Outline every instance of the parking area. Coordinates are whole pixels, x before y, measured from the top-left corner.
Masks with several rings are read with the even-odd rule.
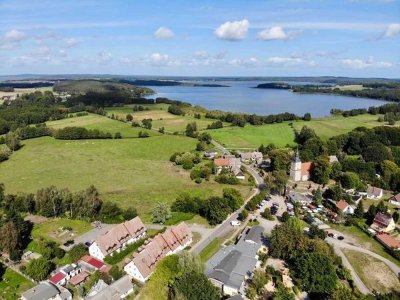
[[[83,244],[88,243],[92,243],[98,236],[103,234],[110,230],[116,224],[99,224],[98,226],[89,231],[82,235],[77,237],[74,239],[74,243],[68,246],[61,246],[64,250],[68,251],[69,250],[75,245],[81,243]]]

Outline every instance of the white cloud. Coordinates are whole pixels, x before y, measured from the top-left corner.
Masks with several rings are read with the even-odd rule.
[[[17,30],[13,29],[5,33],[4,37],[4,41],[7,42],[14,43],[22,41],[24,38],[25,40],[26,35],[24,32]]]
[[[393,23],[388,26],[383,36],[385,38],[391,38],[399,34],[400,34],[400,23]]]
[[[340,60],[340,61],[343,65],[353,69],[357,69],[376,68],[389,68],[393,66],[393,64],[389,62],[381,61],[375,61],[373,57],[369,57],[367,60],[357,59],[344,59]]]
[[[98,63],[107,63],[111,62],[113,58],[111,54],[112,53],[102,51],[98,53],[97,54],[97,59],[96,59]]]
[[[228,65],[238,66],[251,67],[255,67],[259,65],[260,63],[258,59],[254,57],[251,57],[247,59],[233,59],[228,62],[230,64]]]
[[[258,33],[258,38],[266,41],[277,40],[285,40],[289,38],[289,35],[285,32],[281,26],[273,26],[275,27],[268,28]]]
[[[154,33],[154,37],[157,39],[169,39],[173,38],[175,34],[174,33],[172,30],[166,27],[159,27]]]
[[[226,40],[231,41],[237,41],[242,40],[246,37],[250,24],[248,20],[244,19],[240,21],[226,22],[218,27],[214,32],[217,37],[217,38]]]
[[[65,47],[70,48],[71,48],[79,44],[79,40],[75,38],[71,37],[72,38],[66,38],[63,40],[64,44]]]
[[[150,53],[149,59],[150,63],[155,66],[166,66],[179,65],[179,61],[176,60],[166,54],[156,53],[152,53],[151,55]]]
[[[271,65],[280,66],[292,66],[303,65],[314,66],[316,65],[315,61],[307,59],[300,57],[281,57],[275,56],[277,57],[271,57],[267,59],[267,63]]]

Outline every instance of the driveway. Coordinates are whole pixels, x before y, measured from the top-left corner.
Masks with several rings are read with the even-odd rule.
[[[65,249],[63,250],[69,251],[73,246],[78,244],[80,243],[84,244],[87,242],[93,242],[98,236],[103,234],[110,230],[110,229],[116,225],[117,224],[102,224],[98,227],[94,228],[91,230],[82,235],[75,238],[74,240],[74,244],[67,247],[63,246],[62,244],[61,248]]]

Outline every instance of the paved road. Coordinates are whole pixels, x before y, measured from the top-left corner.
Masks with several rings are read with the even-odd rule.
[[[73,246],[78,244],[80,243],[84,244],[87,242],[91,243],[92,242],[99,236],[105,233],[111,229],[113,227],[117,225],[115,224],[106,224],[102,223],[100,227],[96,227],[80,236],[74,238],[74,244],[67,247],[63,245],[60,247],[64,249],[64,250],[69,251]]]
[[[371,291],[367,288],[358,275],[338,245],[333,245],[334,250],[336,254],[340,257],[341,257],[343,265],[350,271],[353,281],[355,285],[361,293],[365,295],[370,294],[371,294]]]
[[[216,227],[208,233],[208,236],[202,238],[191,250],[195,253],[199,253],[212,241],[216,238],[224,236],[228,232],[233,229],[230,223],[238,218],[238,214],[243,210],[246,203],[252,198],[256,195],[260,193],[259,188],[256,188],[250,197],[245,200],[245,204],[238,210],[230,215],[225,221]],[[259,176],[257,171],[252,168],[251,166],[245,165],[246,168],[251,175],[255,178],[257,186],[258,187],[264,183],[263,179]],[[214,146],[223,152],[229,154],[229,150],[227,149],[217,142],[213,140],[212,142]]]
[[[400,274],[400,267],[395,264],[391,261],[367,249],[349,244],[344,241],[340,241],[336,239],[327,237],[326,241],[329,243],[333,245],[343,249],[347,249],[367,254],[385,263],[396,275]]]

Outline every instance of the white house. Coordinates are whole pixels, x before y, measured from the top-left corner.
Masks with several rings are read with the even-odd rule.
[[[188,226],[184,223],[180,223],[180,224],[172,228],[167,229],[165,232],[157,235],[151,240],[147,240],[143,246],[139,248],[137,253],[135,253],[133,260],[124,267],[125,272],[130,276],[143,284],[151,275],[159,261],[166,256],[176,253],[182,250],[192,243],[192,234]]]
[[[354,208],[345,201],[344,200],[340,200],[340,201],[336,203],[336,206],[338,210],[339,211],[343,214],[346,215],[350,215],[354,214]]]
[[[290,170],[290,179],[294,181],[294,182],[303,181],[307,181],[310,179],[311,175],[311,171],[313,167],[313,163],[311,162],[305,162],[303,163],[300,159],[298,151],[297,151],[295,156],[292,160]]]
[[[383,196],[383,190],[380,188],[375,187],[371,186],[368,186],[367,193],[367,198],[370,199],[381,199]]]
[[[145,237],[146,235],[146,228],[143,223],[139,217],[136,217],[131,220],[115,226],[109,231],[102,235],[98,237],[95,241],[89,248],[89,254],[94,257],[102,261],[108,255],[112,255],[115,251],[118,252],[125,248],[126,246],[135,242]]]

